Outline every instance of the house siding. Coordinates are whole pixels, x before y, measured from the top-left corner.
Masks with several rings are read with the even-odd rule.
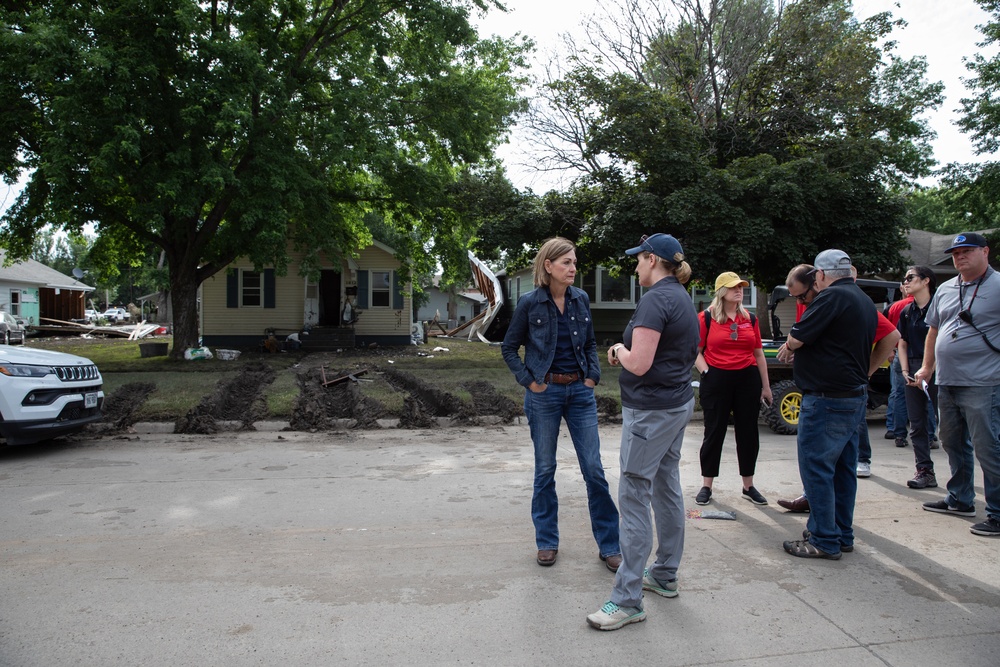
[[[289,267],[286,275],[273,277],[273,307],[227,307],[227,273],[230,269],[253,270],[253,264],[242,258],[208,279],[201,286],[201,317],[203,345],[214,346],[250,347],[261,344],[268,330],[273,329],[280,339],[289,334],[303,329],[305,319],[306,279],[298,273],[302,252],[289,252]],[[385,308],[365,309],[354,327],[356,342],[359,346],[374,343],[385,345],[409,344],[410,340],[411,298],[406,284],[402,309]],[[398,270],[399,263],[390,251],[378,246],[370,246],[362,251],[354,263],[359,271],[384,270]],[[323,263],[323,269],[341,268],[341,290],[358,283],[356,271],[339,260]],[[263,292],[261,303],[271,305],[271,293]],[[262,280],[262,289],[268,285],[268,280]]]

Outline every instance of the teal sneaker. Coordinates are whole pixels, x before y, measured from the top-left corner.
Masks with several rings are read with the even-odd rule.
[[[628,624],[646,620],[646,614],[643,609],[634,607],[622,607],[608,600],[598,612],[587,616],[587,623],[596,629],[608,631],[616,630]]]
[[[670,598],[678,596],[678,584],[676,578],[672,581],[662,582],[651,576],[647,567],[644,571],[642,586],[643,590],[647,590],[655,593],[661,596]]]

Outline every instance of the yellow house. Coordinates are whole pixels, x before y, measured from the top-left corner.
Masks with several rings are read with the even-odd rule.
[[[301,336],[304,347],[318,350],[353,346],[410,344],[413,319],[411,284],[403,282],[399,273],[400,265],[392,248],[376,241],[354,258],[325,259],[318,280],[314,282],[298,273],[303,253],[291,252],[288,270],[285,276],[278,276],[273,268],[255,269],[248,259],[239,260],[207,280],[201,285],[200,318],[203,344],[208,347],[257,347],[272,331],[280,342],[289,334],[307,331],[309,335]]]

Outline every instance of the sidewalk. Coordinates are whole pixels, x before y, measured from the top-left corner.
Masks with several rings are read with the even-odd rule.
[[[742,500],[731,433],[710,508],[737,511],[737,521],[689,519],[677,599],[646,595],[647,621],[607,633],[589,628],[584,619],[608,598],[614,577],[602,564],[589,529],[585,492],[568,436],[559,441],[560,553],[555,567],[537,566],[530,517],[533,456],[526,426],[326,433],[271,432],[193,436],[151,434],[81,443],[0,450],[0,496],[5,508],[0,550],[0,665],[516,665],[607,665],[611,664],[797,666],[805,664],[996,667],[1000,653],[1000,540],[973,536],[967,527],[984,516],[979,477],[976,520],[924,512],[920,503],[943,497],[943,489],[911,490],[904,485],[913,473],[912,448],[896,449],[872,421],[873,476],[859,481],[856,551],[835,562],[793,558],[782,551],[782,540],[799,538],[806,516],[784,513],[775,500],[800,494],[794,437],[774,435],[761,426],[762,444],[755,484],[771,503],[763,508]],[[690,510],[701,483],[698,460],[702,423],[692,422],[685,441],[681,472]],[[605,466],[616,496],[619,426],[601,427]],[[942,485],[947,475],[946,456],[933,451]]]

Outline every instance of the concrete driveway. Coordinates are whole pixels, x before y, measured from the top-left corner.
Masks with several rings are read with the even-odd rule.
[[[4,511],[0,547],[0,665],[437,665],[610,664],[799,666],[805,664],[996,667],[1000,662],[1000,540],[971,536],[967,519],[924,512],[919,504],[944,496],[941,489],[917,491],[905,488],[913,470],[912,449],[896,449],[873,421],[873,477],[859,481],[856,551],[837,562],[795,559],[782,552],[781,541],[799,538],[805,516],[784,513],[774,501],[800,493],[793,437],[773,435],[764,428],[756,485],[772,503],[762,508],[742,500],[731,435],[710,509],[735,509],[738,521],[689,519],[679,598],[646,597],[648,620],[607,634],[589,628],[584,619],[608,598],[613,576],[600,562],[588,525],[584,488],[568,438],[560,443],[561,546],[557,565],[537,567],[530,518],[532,458],[527,426],[329,433],[265,432],[203,436],[141,434],[123,438],[0,449],[0,497]],[[701,482],[698,463],[701,423],[689,426],[681,472],[690,509]],[[602,427],[604,457],[613,492],[617,493],[619,427]],[[943,484],[948,464],[942,451],[933,452]],[[980,484],[977,522],[984,519]]]

